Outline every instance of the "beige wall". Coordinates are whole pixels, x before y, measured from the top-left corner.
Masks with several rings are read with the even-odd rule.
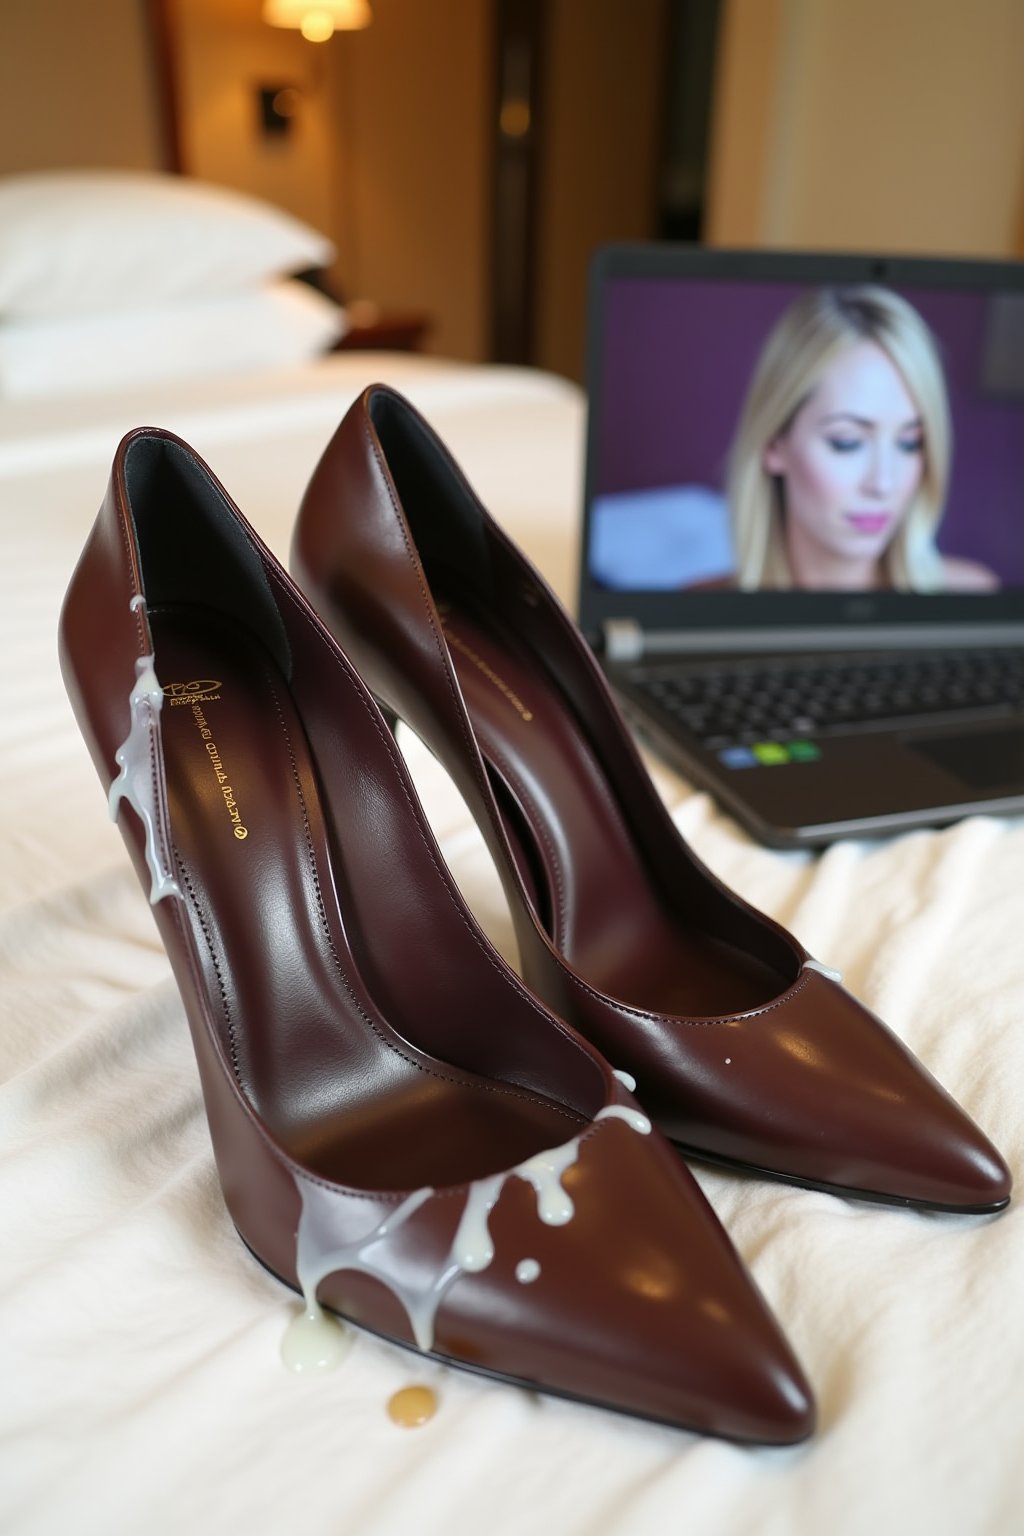
[[[365,31],[337,35],[324,45],[310,45],[296,32],[269,28],[260,20],[260,0],[173,0],[179,51],[185,169],[190,173],[266,197],[331,235],[340,254],[332,277],[346,297],[371,299],[384,308],[420,309],[433,319],[428,349],[470,359],[484,354],[486,331],[490,71],[489,0],[373,0],[374,23]],[[259,83],[297,84],[303,95],[290,135],[271,139],[257,131],[255,91]]]
[[[581,378],[584,352],[586,272],[591,251],[605,241],[649,238],[653,232],[656,197],[657,154],[663,113],[655,81],[660,84],[665,12],[664,0],[632,0],[628,6],[609,0],[548,0],[542,131],[547,153],[540,189],[538,283],[536,321],[537,363],[572,377]]]
[[[374,23],[367,31],[337,39],[329,46],[335,136],[341,152],[337,231],[345,290],[387,306],[421,308],[434,318],[429,350],[473,360],[486,355],[490,210],[490,119],[492,92],[491,0],[374,0]]]
[[[265,198],[328,233],[334,234],[337,194],[337,157],[328,84],[327,51],[306,42],[297,31],[267,27],[260,19],[260,0],[172,0],[170,13],[176,49],[183,163],[187,173]],[[258,127],[257,89],[260,85],[295,85],[301,92],[299,107],[287,137],[267,137]]]
[[[1024,209],[1024,4],[1017,0],[810,0],[726,0],[713,141],[708,237],[711,243],[869,249],[1002,257],[1020,249]]]
[[[708,181],[709,205],[704,220],[709,244],[755,246],[762,242],[765,217],[766,187],[773,157],[775,117],[782,46],[782,24],[786,0],[723,0],[719,34]]]
[[[162,163],[161,137],[150,77],[142,6],[138,0],[42,0],[0,0],[0,173],[64,167],[105,166],[133,169],[159,168]]]

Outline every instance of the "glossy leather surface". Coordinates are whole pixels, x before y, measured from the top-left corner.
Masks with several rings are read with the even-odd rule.
[[[701,864],[671,823],[587,644],[542,578],[486,513],[429,425],[394,391],[375,385],[354,405],[323,456],[304,499],[293,545],[293,571],[386,708],[405,719],[446,765],[478,819],[503,879],[515,923],[525,977],[546,1002],[637,1079],[637,1096],[672,1140],[692,1152],[799,1182],[892,1201],[962,1211],[995,1210],[1010,1198],[1011,1176],[995,1147],[886,1026],[835,982],[811,967],[799,941],[731,892]]]
[[[156,853],[178,885],[153,907],[191,1026],[220,1181],[231,1216],[246,1243],[273,1272],[297,1285],[297,1235],[310,1202],[329,1211],[330,1249],[365,1243],[388,1218],[394,1227],[376,1243],[373,1274],[340,1263],[319,1282],[318,1298],[334,1309],[407,1345],[415,1338],[406,1299],[430,1291],[449,1265],[453,1240],[474,1184],[555,1146],[576,1145],[562,1184],[576,1211],[564,1226],[542,1222],[535,1193],[517,1173],[503,1183],[490,1222],[495,1259],[478,1273],[463,1269],[441,1296],[430,1345],[437,1357],[627,1412],[743,1439],[785,1444],[809,1434],[815,1412],[800,1368],[697,1186],[664,1141],[601,1111],[637,1112],[633,1100],[593,1048],[534,999],[480,934],[440,856],[391,735],[366,688],[289,578],[191,449],[169,434],[141,428],[120,445],[105,500],[64,602],[59,646],[66,685],[104,788],[111,784],[133,715],[128,703],[140,660],[152,655],[164,702],[144,738],[144,777],[153,797]],[[117,819],[145,889],[151,888],[140,816],[122,801]],[[541,1263],[538,1279],[523,1285],[514,1268],[527,1255]],[[396,1213],[424,1186],[431,1191],[400,1225]]]

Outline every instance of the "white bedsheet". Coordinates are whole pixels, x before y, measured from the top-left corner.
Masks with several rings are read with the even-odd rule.
[[[242,1248],[221,1202],[186,1025],[163,952],[61,689],[54,640],[59,600],[97,506],[119,433],[143,420],[177,429],[202,453],[281,556],[303,484],[336,422],[361,386],[379,375],[405,389],[446,437],[487,501],[568,596],[581,463],[582,401],[568,384],[514,370],[465,368],[412,357],[348,355],[293,374],[68,405],[0,407],[0,806],[0,1338],[0,1530],[22,1533],[248,1532],[396,1536],[407,1533],[691,1533],[695,1536],[982,1536],[1024,1531],[1024,1221],[1018,1208],[987,1220],[920,1215],[699,1169],[697,1175],[799,1352],[819,1397],[821,1428],[809,1445],[786,1450],[744,1449],[475,1379],[361,1334],[340,1371],[317,1381],[289,1375],[278,1359],[280,1336],[297,1303]],[[1020,1175],[1024,1061],[1024,824],[984,819],[868,844],[837,844],[820,857],[760,850],[704,797],[661,769],[657,780],[699,853],[742,892],[788,924],[905,1038],[999,1143]],[[511,927],[480,838],[442,772],[408,736],[404,743],[444,850],[492,938],[511,956]],[[384,1415],[390,1393],[415,1381],[436,1387],[441,1409],[424,1429],[400,1431]]]

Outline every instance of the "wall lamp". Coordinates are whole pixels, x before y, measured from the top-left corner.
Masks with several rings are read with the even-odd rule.
[[[371,24],[372,14],[368,0],[264,0],[262,15],[264,22],[274,26],[300,30],[303,36],[310,42],[325,42],[337,31],[362,29]]]

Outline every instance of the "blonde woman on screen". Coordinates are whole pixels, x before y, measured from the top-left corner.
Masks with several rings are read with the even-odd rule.
[[[952,447],[950,413],[942,365],[930,330],[913,307],[889,289],[868,286],[808,291],[785,312],[770,335],[755,369],[729,458],[728,496],[740,589],[789,588],[850,591],[883,588],[921,592],[986,591],[999,585],[992,572],[974,561],[942,555],[934,543],[945,505]]]

